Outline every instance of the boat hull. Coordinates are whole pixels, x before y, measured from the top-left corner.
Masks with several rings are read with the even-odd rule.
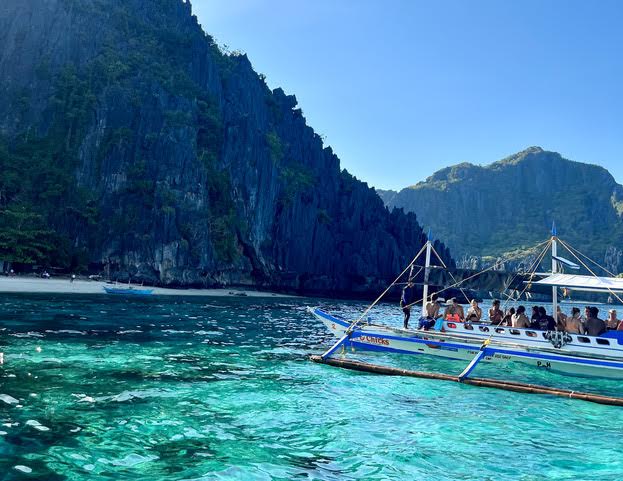
[[[470,361],[478,354],[484,338],[475,336],[470,338],[449,332],[442,333],[431,331],[410,331],[387,328],[383,326],[364,325],[352,332],[348,340],[344,343],[345,349],[356,349],[407,354],[423,354],[450,359]],[[562,350],[546,349],[536,344],[539,340],[535,340],[535,346],[492,342],[487,348],[487,353],[482,362],[497,364],[515,362],[543,370],[578,376],[623,379],[623,355],[620,361],[610,354],[607,358],[599,358],[586,355],[571,355]],[[338,338],[342,338],[350,324],[346,321],[316,309],[312,313]]]
[[[118,288],[113,288],[104,286],[103,288],[107,294],[127,296],[147,296],[152,295],[154,289],[140,289]]]

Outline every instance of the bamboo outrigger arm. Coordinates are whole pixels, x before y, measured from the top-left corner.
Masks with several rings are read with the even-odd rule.
[[[343,359],[325,358],[313,355],[310,359],[315,362],[358,371],[384,375],[403,376],[458,382],[475,386],[493,388],[516,392],[548,395],[582,400],[600,404],[619,406],[623,406],[623,398],[588,393],[510,381],[506,381],[484,378],[462,378],[445,374],[414,371],[371,364]]]

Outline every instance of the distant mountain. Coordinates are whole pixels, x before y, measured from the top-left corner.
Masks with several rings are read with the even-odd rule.
[[[545,151],[538,147],[532,147],[485,167],[467,163],[463,163],[440,170],[424,181],[400,191],[377,191],[387,206],[402,208],[417,215],[419,223],[445,241],[462,267],[474,268],[485,262],[514,253],[520,259],[531,253],[529,248],[549,237],[552,221],[556,222],[558,233],[560,237],[615,272],[623,271],[623,219],[623,189],[606,169],[599,166],[566,160],[559,153]]]
[[[278,88],[271,91],[244,54],[225,54],[201,28],[187,0],[1,0],[0,9],[0,261],[56,266],[65,270],[103,272],[115,278],[182,286],[246,285],[331,294],[376,291],[394,277],[424,243],[425,237],[413,214],[389,213],[372,189],[341,168],[338,158],[307,123],[295,97]],[[451,264],[449,251],[441,244],[437,246]]]

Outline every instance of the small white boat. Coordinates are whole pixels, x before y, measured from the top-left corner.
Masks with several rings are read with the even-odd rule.
[[[421,354],[470,361],[460,377],[466,378],[480,362],[493,363],[507,363],[513,361],[521,365],[578,376],[598,377],[623,379],[623,331],[608,331],[599,336],[572,334],[561,331],[546,331],[480,323],[458,322],[454,320],[443,320],[440,330],[423,330],[403,329],[362,321],[372,306],[356,321],[348,321],[317,308],[309,310],[340,340],[321,356],[326,359],[343,349],[357,349],[408,354]],[[527,284],[525,291],[530,284],[551,287],[553,296],[553,313],[557,311],[557,292],[559,288],[577,291],[609,293],[621,301],[617,293],[623,292],[623,278],[563,274],[558,270],[564,266],[575,268],[575,264],[557,255],[558,243],[566,244],[557,238],[555,232],[545,249],[551,246],[552,262],[552,273],[541,279]],[[422,313],[428,296],[428,277],[432,245],[429,240],[425,246],[426,256],[426,268],[422,306]],[[420,256],[421,250],[412,263]]]
[[[146,288],[133,286],[129,283],[126,285],[121,285],[116,283],[111,286],[103,286],[104,291],[108,294],[116,295],[129,296],[149,296],[153,294],[154,288]]]

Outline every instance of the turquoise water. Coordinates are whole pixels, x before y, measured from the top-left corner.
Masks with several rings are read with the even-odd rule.
[[[23,296],[0,296],[0,350],[5,351],[5,364],[0,369],[0,480],[34,479],[49,480],[125,479],[140,480],[415,480],[623,480],[623,465],[620,441],[623,409],[578,401],[500,391],[429,380],[388,377],[353,372],[310,363],[306,354],[320,352],[332,340],[304,308],[320,301],[271,299],[204,299],[190,298],[130,300],[101,296]],[[597,383],[538,372],[525,380],[612,392],[619,383],[601,381]],[[454,362],[437,363],[425,358],[391,357],[392,362],[416,368],[458,373],[464,365]],[[351,315],[360,311],[362,304],[331,301],[322,303],[328,309]],[[400,312],[393,306],[383,306],[374,314],[400,321]],[[371,354],[364,358],[387,363],[389,358]],[[504,370],[491,375],[512,376],[511,370]]]

